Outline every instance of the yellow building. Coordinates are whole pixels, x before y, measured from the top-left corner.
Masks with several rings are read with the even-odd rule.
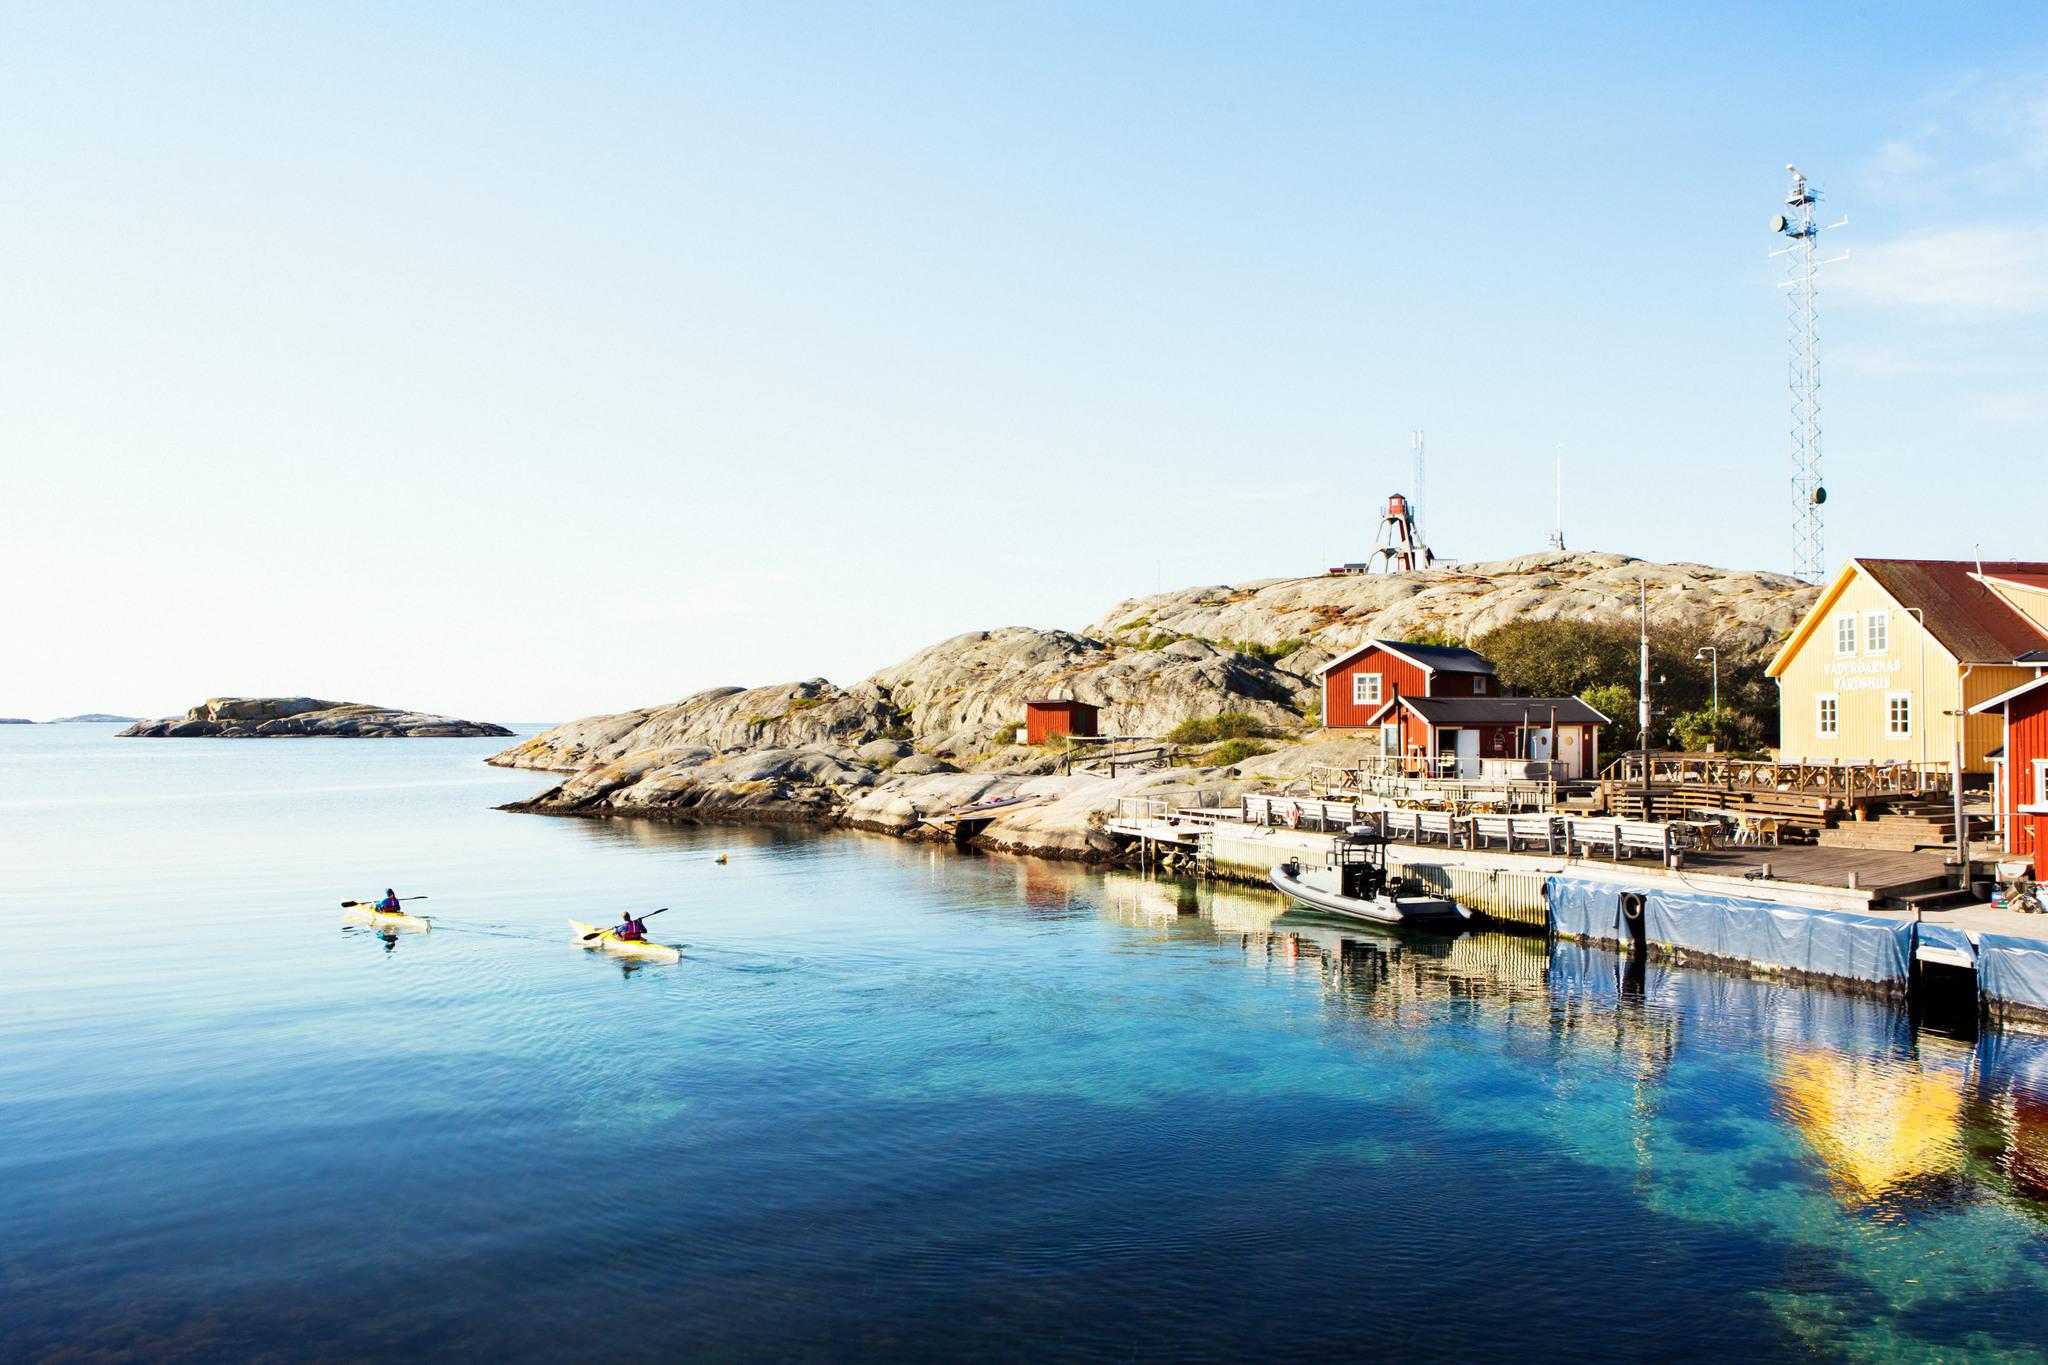
[[[2048,563],[1852,559],[1840,569],[1767,669],[1780,688],[1780,755],[1786,761],[1951,763],[1960,724],[1966,773],[1989,773],[1988,753],[2003,742],[1997,716],[1963,717],[1968,707],[2029,680],[2048,659]]]

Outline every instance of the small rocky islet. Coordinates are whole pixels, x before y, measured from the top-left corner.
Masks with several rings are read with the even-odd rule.
[[[1018,627],[971,632],[935,644],[849,688],[818,678],[766,687],[709,689],[668,705],[570,722],[525,739],[489,762],[570,775],[510,809],[562,815],[821,823],[903,835],[940,834],[932,819],[972,802],[1019,793],[1035,800],[987,826],[977,843],[1015,851],[1094,860],[1116,850],[1103,825],[1118,796],[1210,793],[1228,800],[1238,791],[1306,774],[1311,765],[1357,763],[1372,741],[1317,728],[1317,669],[1366,640],[1433,632],[1468,640],[1514,620],[1636,622],[1640,585],[1647,585],[1651,625],[1694,630],[1720,648],[1723,665],[1767,657],[1811,605],[1818,590],[1786,575],[1644,561],[1617,554],[1554,552],[1391,575],[1323,576],[1196,588],[1128,599],[1079,632]],[[1097,704],[1103,734],[1164,736],[1183,721],[1237,712],[1265,728],[1278,746],[1231,761],[1104,776],[1061,773],[1059,756],[1012,743],[1027,700],[1050,695]]]
[[[284,737],[363,738],[510,737],[514,732],[498,725],[360,703],[346,703],[307,697],[225,698],[212,698],[188,710],[183,717],[138,721],[120,732],[120,737],[168,737],[271,738]]]

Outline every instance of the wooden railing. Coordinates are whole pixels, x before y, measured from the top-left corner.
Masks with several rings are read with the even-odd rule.
[[[1775,791],[1822,797],[1847,797],[1948,791],[1951,784],[1950,764],[1943,762],[1886,761],[1854,762],[1786,762],[1704,754],[1637,751],[1622,754],[1602,773],[1602,780],[1621,788],[1640,787],[1647,784],[1652,787],[1691,785],[1728,790]]]

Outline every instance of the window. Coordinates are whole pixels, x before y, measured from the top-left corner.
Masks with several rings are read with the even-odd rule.
[[[1852,612],[1838,616],[1835,621],[1835,653],[1837,657],[1850,657],[1856,654],[1858,624],[1856,615]]]
[[[1483,675],[1474,675],[1473,686],[1473,694],[1478,695],[1487,693],[1489,679]]]
[[[1818,736],[1831,737],[1837,735],[1839,715],[1838,708],[1838,698],[1834,695],[1822,695],[1817,697],[1817,713],[1816,722]]]
[[[2033,804],[2037,807],[2048,809],[2048,759],[2037,759],[2033,761],[2034,785]]]
[[[1382,700],[1382,676],[1375,672],[1363,672],[1353,675],[1353,703],[1359,705],[1376,705]]]
[[[1894,738],[1908,737],[1912,734],[1911,693],[1887,693],[1887,736]]]
[[[1888,630],[1888,613],[1882,610],[1865,613],[1865,652],[1874,655],[1883,655],[1889,653]]]

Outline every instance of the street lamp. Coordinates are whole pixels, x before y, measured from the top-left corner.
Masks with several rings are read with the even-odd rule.
[[[1710,657],[1712,672],[1712,716],[1713,730],[1717,741],[1719,736],[1718,727],[1718,652],[1715,647],[1707,646],[1696,650],[1695,659]]]

